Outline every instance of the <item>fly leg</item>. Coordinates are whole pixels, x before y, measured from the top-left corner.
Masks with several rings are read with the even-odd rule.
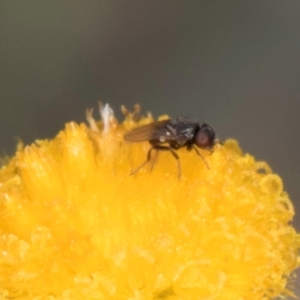
[[[203,161],[208,169],[210,169],[209,165],[208,165],[207,161],[195,146],[193,146],[193,148],[197,154],[199,156],[200,156]]]
[[[147,155],[147,159],[138,167],[135,170],[131,171],[130,175],[134,175],[135,174],[148,163],[150,162],[151,158],[151,154],[153,149],[155,149],[155,148],[153,145],[148,151]],[[156,156],[155,155],[154,159],[155,161],[157,157],[157,153]],[[151,169],[152,171],[153,165],[154,163],[153,162]]]
[[[171,147],[158,145],[153,145],[153,147],[152,148],[157,150],[158,151],[170,151],[174,158],[176,159],[178,171],[178,179],[180,179],[181,175],[181,167],[179,157],[175,150]]]
[[[159,151],[160,150],[156,150],[155,155],[152,161],[150,168],[150,172],[152,172],[153,169],[158,157]]]

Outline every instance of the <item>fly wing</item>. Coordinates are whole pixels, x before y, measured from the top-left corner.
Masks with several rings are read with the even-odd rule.
[[[167,139],[168,134],[167,134],[169,131],[167,126],[170,122],[169,118],[168,120],[165,120],[153,122],[133,129],[129,131],[124,134],[124,138],[126,141],[135,142],[140,142],[152,140],[158,140],[162,137],[166,137]]]

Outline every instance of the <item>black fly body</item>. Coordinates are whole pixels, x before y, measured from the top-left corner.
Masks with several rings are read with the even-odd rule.
[[[177,154],[176,150],[185,147],[189,150],[194,149],[197,154],[202,158],[208,167],[206,162],[197,148],[208,150],[212,152],[216,137],[213,128],[209,125],[205,123],[199,124],[198,122],[185,118],[169,119],[155,122],[135,128],[125,133],[124,138],[126,141],[133,142],[140,142],[149,141],[151,147],[148,151],[146,161],[132,172],[131,175],[136,173],[151,160],[152,150],[157,150],[151,168],[151,170],[157,157],[158,151],[170,151],[176,160],[178,169],[178,176],[180,179],[181,173],[181,168],[178,154]]]

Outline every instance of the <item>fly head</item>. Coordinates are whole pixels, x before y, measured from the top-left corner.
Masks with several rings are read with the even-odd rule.
[[[203,123],[195,134],[194,140],[197,147],[204,149],[212,150],[213,147],[215,143],[215,138],[216,138],[214,130],[210,125]]]

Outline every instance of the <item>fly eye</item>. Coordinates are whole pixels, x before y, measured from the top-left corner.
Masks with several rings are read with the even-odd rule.
[[[195,143],[199,148],[210,149],[214,146],[215,140],[215,133],[213,129],[210,125],[206,124],[203,124],[200,128],[195,137]]]

